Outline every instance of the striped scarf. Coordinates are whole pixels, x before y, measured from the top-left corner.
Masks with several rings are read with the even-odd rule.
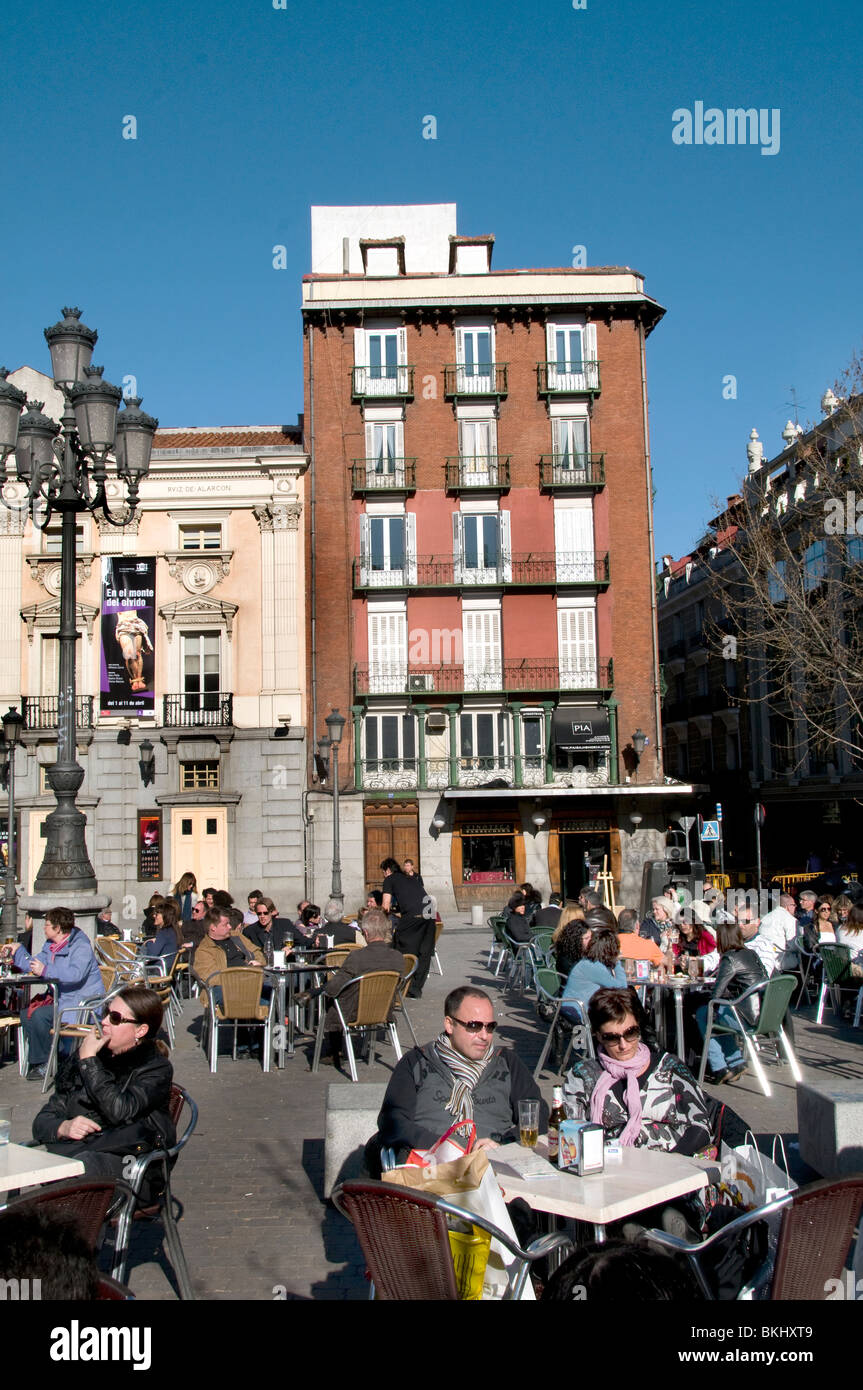
[[[445,1109],[458,1120],[473,1120],[473,1090],[478,1083],[483,1072],[494,1055],[494,1050],[491,1040],[483,1058],[477,1062],[467,1059],[453,1048],[448,1035],[444,1029],[435,1041],[434,1045],[441,1060],[453,1075],[454,1083],[451,1095]]]

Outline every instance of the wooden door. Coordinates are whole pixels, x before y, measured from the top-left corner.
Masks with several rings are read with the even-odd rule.
[[[365,861],[366,889],[380,888],[384,876],[379,866],[384,859],[392,857],[401,865],[406,857],[413,859],[418,873],[422,873],[419,855],[418,813],[415,803],[401,803],[397,805],[367,805],[364,812],[365,832]]]
[[[228,888],[227,812],[225,807],[202,807],[174,807],[171,813],[171,861],[169,881],[175,882],[186,872],[194,872],[199,887],[212,885],[217,888]]]

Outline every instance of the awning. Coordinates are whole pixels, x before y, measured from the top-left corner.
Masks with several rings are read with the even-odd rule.
[[[571,706],[560,707],[553,712],[551,735],[553,749],[563,753],[610,748],[610,726],[608,709],[603,706]]]

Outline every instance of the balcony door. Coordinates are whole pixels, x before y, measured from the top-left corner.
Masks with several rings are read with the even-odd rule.
[[[185,712],[217,711],[219,707],[220,677],[220,632],[211,630],[199,632],[187,632],[182,634],[183,707]]]

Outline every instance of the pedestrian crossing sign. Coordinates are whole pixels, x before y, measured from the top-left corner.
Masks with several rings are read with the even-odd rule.
[[[706,820],[702,822],[701,837],[701,842],[719,841],[720,837],[719,832],[719,824],[718,820]]]

